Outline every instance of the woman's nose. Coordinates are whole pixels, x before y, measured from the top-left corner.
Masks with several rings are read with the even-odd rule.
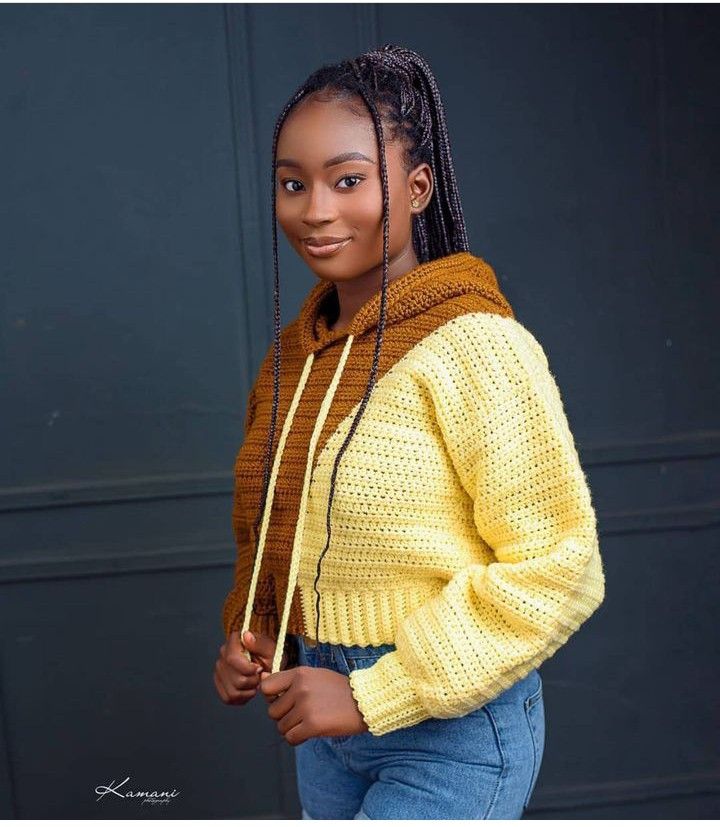
[[[325,187],[315,187],[310,191],[306,200],[306,204],[303,217],[306,223],[313,224],[326,223],[333,220],[337,217],[337,209],[336,202],[332,193],[326,191]]]

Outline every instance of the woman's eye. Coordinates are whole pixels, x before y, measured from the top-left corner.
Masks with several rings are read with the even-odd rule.
[[[288,179],[281,182],[282,187],[287,191],[291,193],[295,193],[300,192],[303,186],[301,182],[296,179]],[[363,180],[363,176],[353,175],[348,175],[341,178],[339,183],[349,181],[359,182]],[[343,186],[340,188],[349,189],[357,188],[357,183],[355,183],[350,186]],[[298,184],[298,189],[292,186]]]
[[[354,175],[348,175],[339,180],[343,181],[352,180],[358,181],[358,182],[362,180],[362,177]],[[349,189],[354,188],[358,185],[354,185],[350,187],[344,187],[342,188],[347,188]]]

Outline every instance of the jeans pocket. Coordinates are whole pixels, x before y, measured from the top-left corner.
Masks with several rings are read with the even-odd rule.
[[[350,670],[368,668],[374,665],[382,655],[378,654],[379,655],[357,656],[352,656],[346,655],[346,660]]]
[[[530,784],[523,805],[523,809],[527,808],[537,781],[544,751],[545,729],[545,720],[542,683],[524,702],[525,717],[529,728],[533,750],[533,769]]]
[[[354,669],[364,669],[372,666],[384,656],[390,652],[395,650],[395,644],[382,644],[378,646],[360,647],[343,647],[343,655],[350,672]]]

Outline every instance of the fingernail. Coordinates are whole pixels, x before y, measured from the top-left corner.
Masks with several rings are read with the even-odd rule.
[[[247,630],[244,634],[245,639],[251,643],[255,643],[255,638],[252,632],[248,631]]]
[[[260,664],[256,669],[256,674],[258,674],[263,671],[263,668]]]

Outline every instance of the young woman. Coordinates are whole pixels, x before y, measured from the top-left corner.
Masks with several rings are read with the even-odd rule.
[[[518,322],[488,263],[470,253],[440,94],[428,64],[414,51],[390,45],[316,72],[293,95],[278,119],[273,140],[272,189],[276,332],[248,398],[244,441],[235,462],[233,525],[238,548],[234,584],[223,605],[224,642],[215,665],[215,685],[224,703],[244,704],[260,690],[281,735],[293,746],[304,819],[519,818],[530,799],[542,761],[545,727],[540,667],[596,609],[604,599],[604,576],[591,497],[548,360],[534,335]],[[280,330],[276,218],[296,253],[319,278],[293,322]]]

